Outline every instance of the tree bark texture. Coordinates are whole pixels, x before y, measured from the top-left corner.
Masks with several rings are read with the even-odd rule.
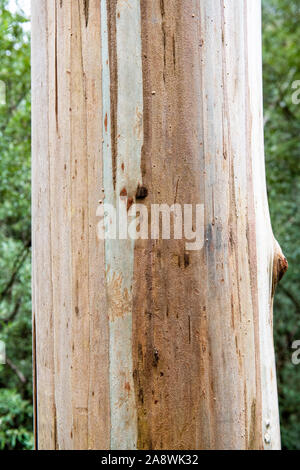
[[[261,2],[256,0],[36,0],[32,2],[33,186],[33,311],[37,447],[46,449],[279,449],[280,439],[272,318],[273,295],[277,281],[286,269],[286,261],[272,234],[265,182],[262,93]],[[151,204],[204,204],[204,249],[187,252],[184,240],[98,240],[96,231],[99,200],[115,204],[120,194],[127,196],[129,203],[142,202],[150,209]]]

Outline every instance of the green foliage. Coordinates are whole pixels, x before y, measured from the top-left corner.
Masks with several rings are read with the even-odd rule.
[[[0,367],[0,449],[30,449],[32,445],[31,317],[30,280],[30,51],[29,36],[24,32],[23,23],[28,20],[20,13],[12,14],[8,9],[8,0],[0,0],[0,80],[6,84],[6,105],[0,105],[0,328],[0,340],[6,341],[8,364]],[[294,366],[291,361],[292,342],[300,338],[300,247],[298,240],[300,225],[300,216],[298,208],[300,204],[300,105],[292,104],[292,82],[300,80],[299,39],[300,9],[299,0],[263,0],[264,77],[265,115],[265,130],[267,173],[270,207],[274,232],[289,260],[290,268],[277,293],[275,304],[275,330],[283,448],[300,450],[300,366]]]
[[[300,293],[299,289],[300,269],[300,247],[299,243],[300,223],[300,215],[299,211],[300,197],[300,104],[293,104],[292,97],[295,91],[292,87],[293,82],[300,79],[299,42],[300,7],[299,0],[263,0],[264,78],[266,165],[270,208],[274,233],[289,261],[289,270],[279,286],[275,300],[274,319],[281,421],[282,439],[283,448],[300,450],[300,366],[293,365],[291,361],[293,341],[300,340]]]
[[[23,399],[15,390],[6,389],[0,389],[0,450],[7,450],[11,449],[22,450],[30,450],[33,446],[33,438],[31,430],[32,424],[32,406],[30,402]]]
[[[6,96],[6,104],[0,104],[0,270],[0,340],[6,342],[7,364],[0,367],[0,449],[27,449],[32,447],[32,385],[31,346],[31,283],[30,252],[31,238],[30,215],[30,85],[30,45],[29,36],[24,31],[23,25],[27,20],[21,13],[11,14],[7,7],[9,3],[5,0],[0,0],[0,80],[5,84]]]

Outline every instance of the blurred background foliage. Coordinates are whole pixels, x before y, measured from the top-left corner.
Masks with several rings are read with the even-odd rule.
[[[31,307],[31,268],[30,264],[31,240],[30,213],[30,38],[24,27],[28,20],[21,10],[11,12],[9,0],[0,0],[0,80],[6,84],[6,104],[0,104],[0,335],[0,339],[6,343],[8,364],[0,366],[0,449],[29,449],[33,447],[32,424]],[[264,78],[265,129],[267,177],[271,216],[275,235],[289,260],[290,268],[277,291],[274,320],[283,449],[300,449],[300,366],[293,365],[291,361],[293,340],[300,340],[300,245],[298,241],[300,230],[300,214],[298,209],[300,202],[300,104],[292,104],[293,82],[300,79],[300,5],[299,0],[263,0]]]
[[[285,449],[300,449],[300,366],[292,365],[291,358],[293,352],[292,345],[295,340],[300,340],[300,222],[300,104],[293,104],[293,96],[298,97],[292,84],[300,78],[300,0],[263,0],[263,39],[264,85],[265,137],[268,191],[273,230],[289,262],[289,270],[279,285],[275,298],[274,321],[276,353],[281,421],[282,443]]]
[[[5,85],[5,105],[0,101],[0,340],[6,342],[7,364],[0,366],[0,449],[29,449],[33,447],[32,430],[32,390],[31,341],[31,268],[30,262],[31,240],[30,211],[30,126],[30,35],[23,30],[28,21],[21,12],[10,13],[8,6],[9,2],[5,0],[0,0],[0,79]]]

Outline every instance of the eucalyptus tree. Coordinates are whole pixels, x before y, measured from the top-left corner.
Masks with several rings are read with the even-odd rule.
[[[274,290],[288,265],[272,233],[265,182],[262,100],[261,1],[247,2],[225,1],[118,0],[102,1],[41,0],[32,4],[33,142],[33,307],[37,432],[39,449],[278,449],[280,438],[273,340],[272,309]],[[144,205],[148,215],[156,205],[203,207],[203,247],[192,250],[184,238],[147,237],[103,239],[97,233],[101,205],[117,206],[120,197],[126,212]]]

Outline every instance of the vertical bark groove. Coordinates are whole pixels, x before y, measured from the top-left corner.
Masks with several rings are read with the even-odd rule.
[[[108,37],[109,57],[110,79],[110,100],[111,123],[111,155],[112,161],[113,181],[114,189],[116,186],[117,162],[118,135],[117,137],[117,118],[118,96],[118,76],[117,53],[116,23],[117,9],[117,0],[112,0],[107,3],[107,19]],[[105,117],[107,121],[107,114]]]
[[[89,12],[90,4],[90,0],[84,0],[84,9],[85,21],[86,27],[88,27],[89,19]]]

